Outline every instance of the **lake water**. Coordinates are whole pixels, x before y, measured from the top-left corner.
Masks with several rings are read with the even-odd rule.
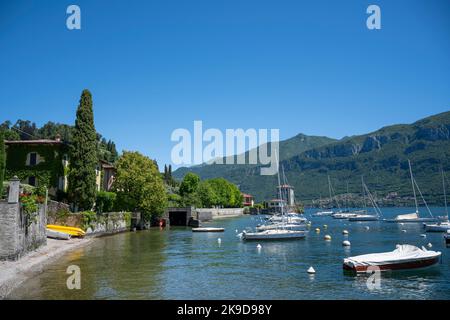
[[[225,233],[209,234],[191,232],[190,228],[172,228],[168,230],[154,230],[122,234],[96,239],[92,245],[71,252],[61,257],[43,273],[30,279],[10,295],[10,299],[186,299],[190,300],[205,299],[340,299],[450,299],[450,248],[446,248],[442,233],[428,233],[426,239],[419,236],[425,232],[421,224],[399,224],[379,222],[350,222],[329,217],[311,218],[308,210],[306,215],[312,222],[311,230],[306,239],[281,242],[262,242],[262,249],[258,251],[255,242],[242,242],[236,235],[236,228],[240,232],[247,227],[259,225],[261,216],[246,216],[215,221],[204,225],[225,227]],[[367,275],[358,276],[344,273],[342,269],[343,259],[348,256],[395,250],[396,244],[410,244],[423,247],[430,242],[434,249],[443,253],[441,264],[425,269],[382,273],[381,288],[372,291],[367,288]],[[81,290],[68,290],[66,286],[67,275],[66,270],[69,265],[78,265],[81,270]],[[384,218],[415,211],[407,208],[384,208]],[[306,271],[312,265],[317,273],[312,277]],[[348,239],[352,245],[349,249],[342,246],[342,241]],[[322,239],[327,234],[332,235],[332,242],[327,242]],[[432,208],[434,212],[444,213],[443,208]],[[341,235],[344,228],[350,232],[348,237]],[[323,230],[319,235],[314,232],[317,226]],[[323,229],[324,224],[328,224],[328,230]]]

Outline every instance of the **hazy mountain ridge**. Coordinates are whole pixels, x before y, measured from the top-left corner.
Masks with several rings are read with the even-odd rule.
[[[316,137],[322,139],[316,141],[311,137],[300,135],[280,143],[280,158],[289,182],[296,188],[296,198],[300,200],[310,200],[328,196],[327,174],[330,176],[337,192],[345,193],[348,180],[350,192],[359,193],[361,189],[361,176],[363,175],[370,189],[381,197],[393,192],[404,197],[412,193],[409,176],[407,160],[411,159],[415,176],[423,193],[430,203],[437,202],[442,198],[442,184],[439,170],[441,164],[450,179],[450,112],[444,112],[418,121],[412,124],[403,124],[388,126],[367,134],[348,137],[339,140]],[[255,195],[258,200],[268,199],[274,196],[276,177],[260,176],[259,166],[237,165],[206,165],[195,168],[181,168],[175,172],[175,177],[180,178],[188,171],[192,171],[204,178],[221,176],[239,185],[242,191]],[[309,141],[300,145],[299,141]]]

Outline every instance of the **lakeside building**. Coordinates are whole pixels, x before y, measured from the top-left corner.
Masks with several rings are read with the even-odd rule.
[[[281,198],[286,200],[287,206],[292,207],[296,206],[295,205],[295,202],[294,187],[291,186],[287,184],[282,184],[284,185],[277,186],[277,195],[281,194]]]
[[[254,197],[251,195],[243,193],[242,195],[243,197],[243,206],[246,207],[253,207],[254,205]]]
[[[43,185],[47,186],[50,195],[57,196],[59,192],[66,193],[68,186],[68,181],[67,177],[70,165],[69,152],[69,145],[58,136],[53,140],[49,139],[27,140],[5,140],[6,154],[6,169],[5,180],[17,176],[22,184],[26,184],[37,187]],[[110,191],[115,177],[115,168],[111,163],[100,160],[96,168],[96,187],[97,191]]]

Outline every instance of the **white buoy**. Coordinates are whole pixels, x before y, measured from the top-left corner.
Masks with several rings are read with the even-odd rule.
[[[428,248],[432,248],[433,246],[430,242],[427,246]]]
[[[238,229],[236,229],[235,232],[238,233]]]
[[[262,247],[259,243],[257,246],[258,251],[259,250],[263,249],[262,248]]]
[[[346,247],[352,246],[351,245],[350,241],[346,240],[344,241],[343,241],[342,245]]]
[[[222,243],[222,239],[220,238],[218,238],[218,243],[221,244]]]
[[[324,238],[324,240],[329,241],[333,240],[332,239],[330,235],[326,235]]]
[[[400,223],[401,226],[405,225],[403,224],[405,223]]]
[[[326,229],[329,227],[327,225],[323,225],[323,228]]]
[[[408,231],[406,230],[402,230],[402,233],[406,233]]]
[[[367,230],[370,230],[370,228],[371,227],[367,226],[366,225],[365,230],[369,231]]]
[[[307,271],[308,274],[315,274],[316,273],[315,269],[311,266]]]
[[[424,234],[419,235],[423,238],[427,238],[427,236],[428,235]]]
[[[320,231],[320,228],[317,228],[315,229],[316,233],[320,233],[321,229]]]
[[[346,230],[343,230],[342,234],[344,235],[348,235],[350,233]]]

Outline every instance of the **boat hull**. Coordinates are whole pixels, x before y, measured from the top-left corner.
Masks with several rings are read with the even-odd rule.
[[[450,230],[450,225],[427,225],[429,224],[425,225],[425,230],[428,232],[448,232],[446,231]]]
[[[375,216],[370,217],[366,216],[368,217],[351,217],[347,219],[351,222],[356,222],[373,221],[378,221],[379,219],[379,218]]]
[[[369,268],[378,267],[380,271],[403,270],[412,269],[416,269],[428,267],[438,263],[440,259],[440,255],[436,257],[434,257],[417,260],[404,261],[396,263],[378,264],[371,265],[357,266],[351,265],[344,262],[343,267],[344,270],[359,273],[366,273]]]
[[[193,227],[192,232],[197,233],[220,233],[225,231],[225,229],[223,228],[194,228]]]
[[[439,220],[432,218],[419,218],[415,219],[386,219],[382,220],[385,222],[392,223],[419,223],[432,222],[436,222]]]
[[[287,240],[302,239],[306,237],[306,234],[303,232],[292,232],[288,233],[270,234],[266,234],[263,232],[257,232],[255,233],[247,233],[242,236],[243,240],[250,241],[268,241],[283,240]]]

